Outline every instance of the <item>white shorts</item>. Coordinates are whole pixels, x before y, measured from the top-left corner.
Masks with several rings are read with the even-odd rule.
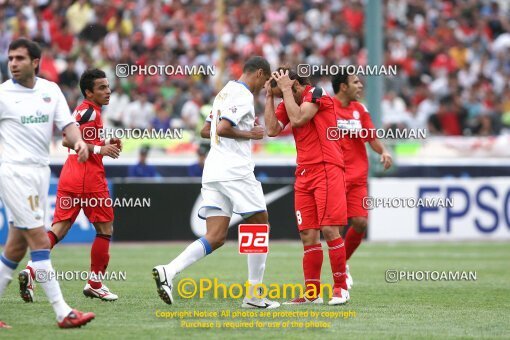
[[[203,183],[201,191],[203,201],[198,213],[198,216],[203,219],[210,216],[225,216],[230,217],[235,213],[243,216],[250,215],[260,212],[266,211],[267,209],[261,184],[252,173],[250,176],[237,180]]]
[[[51,172],[49,166],[30,166],[2,163],[0,166],[0,197],[7,209],[8,213],[9,222],[12,222],[15,227],[23,229],[31,229],[44,226],[47,212],[47,201],[50,176]]]

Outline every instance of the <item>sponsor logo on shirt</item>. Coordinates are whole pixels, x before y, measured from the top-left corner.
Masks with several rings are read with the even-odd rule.
[[[48,114],[44,114],[44,116],[41,112],[37,111],[36,116],[32,115],[28,116],[21,116],[21,123],[24,124],[33,124],[48,123],[49,121],[49,116]]]
[[[45,93],[44,94],[43,92],[42,97],[44,101],[44,102],[49,103],[51,102],[51,98],[49,94]]]

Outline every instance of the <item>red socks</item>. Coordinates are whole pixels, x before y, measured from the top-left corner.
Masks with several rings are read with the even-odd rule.
[[[98,275],[99,274],[104,274],[108,265],[110,256],[109,253],[109,247],[110,243],[111,235],[100,234],[96,234],[96,237],[92,245],[91,252],[91,268],[90,266],[91,273]],[[87,281],[91,287],[95,289],[99,289],[102,285],[101,280],[92,280],[93,277]]]
[[[55,245],[55,244],[59,242],[59,241],[55,233],[54,234],[51,230],[47,232],[47,235],[50,241],[50,249],[52,249]]]
[[[365,232],[361,233],[359,233],[351,226],[348,230],[348,231],[345,237],[345,246],[346,260],[349,260],[351,256],[358,247],[362,241],[363,238],[365,234]]]
[[[59,242],[59,240],[56,235],[57,234],[53,233],[51,230],[46,232],[50,242],[50,251],[55,245],[55,244]],[[35,279],[35,273],[33,269],[30,265],[27,264],[26,269],[28,269],[30,272],[32,279]]]
[[[346,255],[343,238],[341,237],[327,242],[329,249],[329,257],[332,271],[333,275],[334,284],[334,288],[340,287],[347,290],[346,279],[346,274],[345,276],[346,268]]]
[[[315,299],[320,293],[320,278],[323,259],[323,253],[321,243],[309,246],[304,246],[303,269],[305,280],[306,291],[305,296],[310,300]]]

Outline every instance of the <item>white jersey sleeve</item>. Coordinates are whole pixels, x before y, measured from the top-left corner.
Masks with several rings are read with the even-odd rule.
[[[226,119],[232,123],[235,126],[239,125],[239,123],[245,115],[251,113],[253,110],[253,103],[247,100],[245,96],[237,96],[234,98],[232,98],[226,110],[222,111],[221,114],[220,119]]]
[[[71,124],[76,123],[75,119],[72,116],[68,105],[64,95],[55,83],[56,90],[55,90],[57,98],[57,103],[55,109],[54,122],[59,129],[62,130],[66,127]]]

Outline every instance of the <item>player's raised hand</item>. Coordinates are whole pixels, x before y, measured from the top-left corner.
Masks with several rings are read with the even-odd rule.
[[[381,154],[380,161],[384,165],[384,169],[386,170],[392,166],[392,158],[390,154],[386,152],[385,152]]]
[[[109,145],[101,146],[100,154],[104,156],[106,156],[110,157],[114,159],[118,158],[120,154],[120,150],[117,146],[116,144],[111,144]]]
[[[258,140],[263,139],[265,131],[264,127],[263,127],[260,125],[256,125],[250,130],[251,135],[250,139]]]
[[[122,143],[121,139],[117,138],[111,138],[110,140],[110,144],[116,145],[119,150],[122,151]]]
[[[294,82],[295,81],[290,79],[288,70],[279,70],[281,71],[276,71],[272,73],[272,77],[276,80],[278,87],[283,91],[284,89],[291,88]]]
[[[88,158],[89,157],[89,153],[88,148],[86,144],[83,140],[78,140],[80,141],[76,142],[74,149],[76,152],[78,156],[78,161],[81,163],[85,162]]]

